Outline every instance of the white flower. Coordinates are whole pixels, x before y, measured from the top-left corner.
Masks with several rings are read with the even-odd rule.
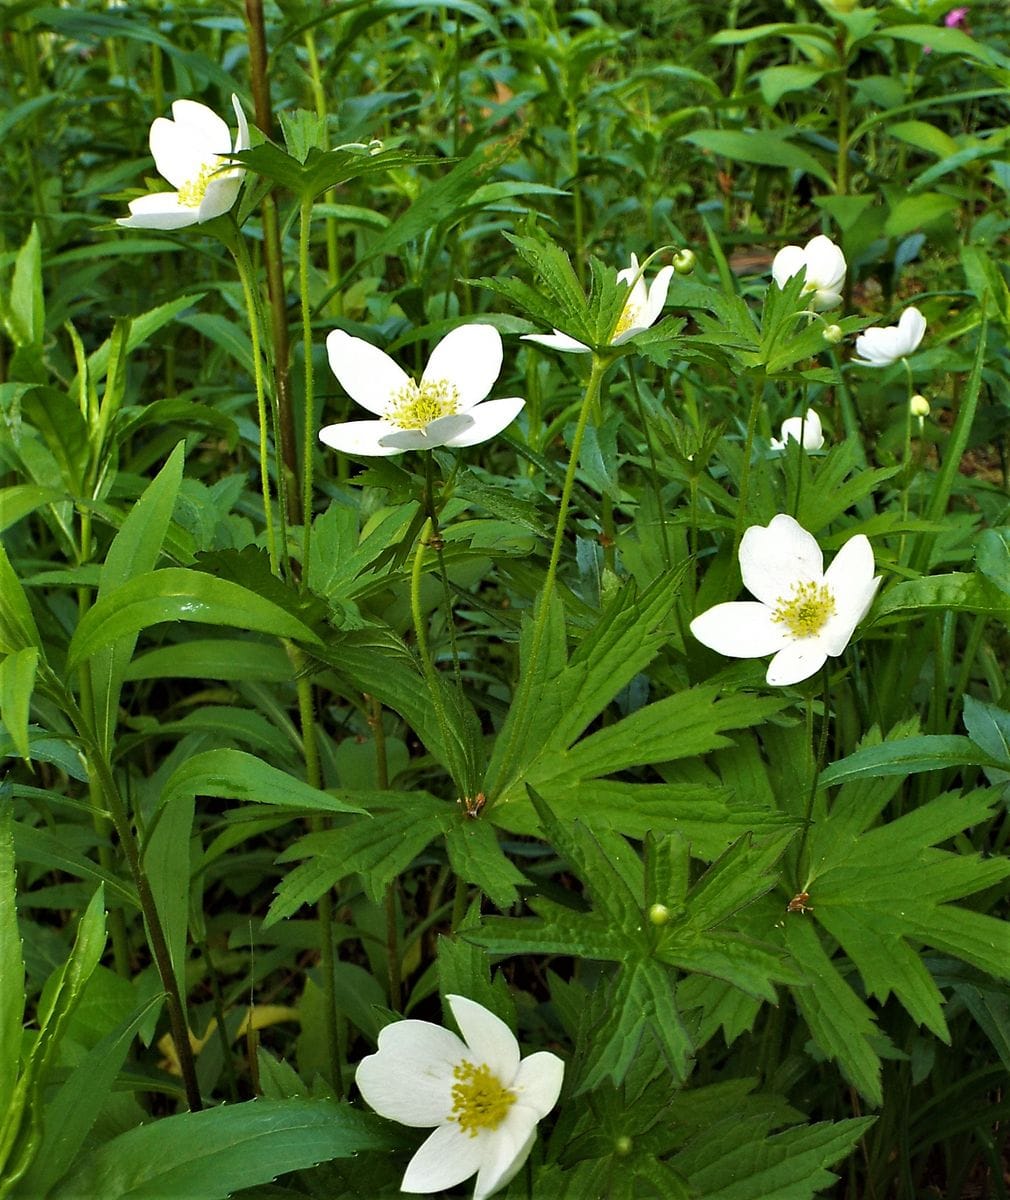
[[[744,534],[738,552],[743,583],[758,600],[718,604],[695,618],[690,627],[695,637],[705,645],[727,656],[745,658],[774,654],[766,675],[767,683],[778,686],[794,684],[814,674],[828,658],[840,655],[872,602],[881,579],[874,576],[874,554],[865,534],[847,540],[825,573],[821,551],[815,539],[790,516],[780,513],[766,526],[751,526]]]
[[[378,416],[378,420],[345,422],[324,427],[318,436],[324,443],[345,453],[369,456],[390,456],[406,450],[472,446],[495,436],[514,420],[526,402],[518,397],[485,401],[500,371],[503,355],[501,336],[493,326],[472,323],[452,330],[434,347],[419,383],[413,380],[386,354],[366,341],[337,330],[330,333],[326,341],[330,367],[350,397],[364,408]]]
[[[782,289],[788,280],[802,269],[806,269],[805,281],[801,294],[806,295],[812,294],[811,306],[817,311],[824,311],[838,306],[843,298],[841,294],[846,274],[846,263],[842,250],[825,235],[817,235],[803,247],[792,245],[782,248],[776,255],[772,265],[772,275],[777,285]]]
[[[912,305],[903,312],[897,326],[867,328],[855,341],[856,354],[863,357],[852,359],[857,365],[875,368],[885,367],[913,353],[919,345],[925,333],[926,321],[918,309]]]
[[[616,347],[654,324],[659,317],[665,304],[671,280],[674,274],[674,266],[668,266],[661,269],[647,288],[636,254],[632,253],[629,267],[618,272],[617,279],[631,288],[610,343]],[[549,335],[532,334],[522,335],[522,340],[528,340],[563,352],[588,353],[591,348],[556,329]]]
[[[821,421],[814,409],[807,409],[805,417],[788,418],[781,425],[781,440],[772,438],[770,442],[771,449],[783,450],[789,440],[800,442],[805,450],[816,450],[823,447],[824,441]]]
[[[562,1086],[564,1063],[555,1055],[544,1050],[520,1060],[519,1044],[503,1021],[478,1003],[455,994],[446,997],[464,1040],[443,1027],[419,1020],[404,1020],[385,1026],[379,1034],[377,1053],[363,1059],[356,1071],[356,1083],[365,1100],[378,1114],[414,1128],[436,1127],[410,1160],[400,1190],[411,1193],[432,1193],[452,1189],[477,1172],[474,1200],[483,1200],[506,1185],[523,1165],[535,1141],[537,1123],[553,1109]]]
[[[233,148],[230,131],[224,120],[204,104],[188,100],[176,100],[172,106],[173,119],[157,118],[150,129],[150,147],[158,172],[178,190],[152,193],[129,202],[131,217],[118,219],[118,225],[137,228],[174,229],[204,222],[228,212],[235,203],[245,171],[241,166],[225,167],[224,160],[235,151],[249,149],[249,127],[237,96],[231,95],[238,126]]]

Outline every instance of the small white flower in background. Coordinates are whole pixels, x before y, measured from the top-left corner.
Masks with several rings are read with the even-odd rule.
[[[777,285],[783,289],[786,282],[804,268],[806,272],[802,295],[811,296],[811,307],[817,311],[824,311],[838,306],[842,299],[841,295],[846,273],[846,261],[840,248],[824,235],[817,235],[803,246],[791,245],[782,248],[776,255],[772,264],[772,275]]]
[[[498,434],[514,420],[526,402],[520,398],[485,400],[500,372],[503,356],[501,336],[492,325],[472,324],[453,329],[434,347],[419,383],[414,381],[384,352],[364,340],[335,329],[326,341],[330,367],[350,397],[380,419],[333,424],[322,429],[318,436],[326,444],[345,453],[368,456],[389,456],[413,449],[431,449],[443,446],[458,448],[478,444]]]
[[[690,628],[696,638],[711,649],[731,657],[748,658],[774,654],[765,679],[776,687],[794,684],[814,674],[829,657],[841,655],[872,602],[881,579],[874,576],[874,555],[866,535],[855,535],[839,550],[827,572],[823,568],[823,556],[816,540],[789,515],[779,514],[766,526],[751,526],[744,534],[738,552],[743,583],[757,600],[718,604],[692,620]]]
[[[136,228],[174,229],[204,222],[227,213],[235,203],[245,172],[241,166],[225,167],[225,159],[234,152],[248,149],[250,144],[248,122],[236,95],[231,96],[238,124],[234,145],[226,122],[204,104],[188,100],[176,100],[172,106],[172,119],[156,118],[150,129],[150,147],[158,172],[178,190],[152,193],[129,202],[130,217],[117,219],[119,225]]]
[[[784,450],[788,441],[800,442],[805,450],[815,450],[823,448],[824,440],[821,421],[814,409],[807,409],[805,417],[791,417],[781,424],[781,440],[772,438],[770,442],[771,448],[775,450]]]
[[[434,1193],[453,1188],[477,1173],[474,1200],[483,1200],[508,1184],[525,1162],[535,1140],[537,1123],[554,1108],[562,1085],[564,1065],[559,1057],[543,1050],[520,1060],[519,1044],[505,1023],[483,1006],[462,996],[446,997],[463,1037],[430,1022],[408,1019],[385,1026],[379,1033],[377,1053],[363,1059],[356,1070],[356,1083],[366,1102],[381,1115],[413,1128],[436,1128],[410,1160],[400,1188],[407,1193]]]
[[[666,266],[657,273],[651,284],[647,287],[636,255],[632,252],[629,267],[618,272],[617,279],[631,288],[610,343],[617,346],[653,325],[659,317],[665,304],[671,280],[674,274],[674,266]],[[523,334],[521,340],[526,340],[564,352],[589,353],[591,348],[556,329],[550,334]]]
[[[855,341],[856,354],[860,356],[852,360],[856,365],[874,368],[886,367],[914,352],[922,341],[926,327],[926,322],[920,311],[915,306],[905,309],[896,326],[867,328]]]

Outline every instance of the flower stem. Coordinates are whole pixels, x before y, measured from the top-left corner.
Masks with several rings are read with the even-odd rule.
[[[431,534],[429,540],[436,552],[443,592],[443,600],[446,624],[449,636],[455,683],[460,696],[463,690],[461,670],[452,607],[452,600],[445,563],[443,539],[440,534],[439,514],[434,501],[434,479],[433,456],[429,453],[426,458],[424,502],[431,524]]]
[[[822,670],[823,710],[819,742],[815,756],[813,742],[813,698],[811,694],[807,701],[807,720],[808,742],[810,749],[810,784],[805,807],[800,838],[796,851],[797,891],[805,891],[808,880],[802,878],[803,858],[807,843],[818,782],[825,761],[830,715],[830,669],[826,662]]]
[[[310,567],[312,519],[313,457],[315,421],[314,408],[314,375],[312,357],[311,303],[309,291],[309,270],[310,236],[313,202],[311,197],[303,197],[300,208],[299,269],[304,369],[304,415],[302,477],[303,548],[301,570],[301,582],[303,587],[307,585]]]
[[[731,558],[735,562],[747,519],[747,506],[749,498],[752,458],[758,416],[763,398],[765,375],[761,374],[753,395],[749,411],[739,489],[739,501],[734,533],[734,542]]]
[[[909,507],[909,493],[913,477],[912,466],[911,441],[912,422],[911,399],[914,394],[914,385],[911,368],[906,356],[902,360],[906,375],[908,390],[905,408],[905,424],[903,458],[903,477],[901,506],[902,526],[907,523]],[[897,559],[899,563],[903,563],[906,535],[904,531],[900,534]]]
[[[431,659],[420,594],[424,551],[432,536],[432,519],[428,516],[419,534],[411,576],[410,602],[419,659],[439,725],[440,732],[444,745],[450,745],[450,727],[442,698],[440,681]]]
[[[248,252],[241,234],[236,224],[233,254],[242,286],[250,332],[259,429],[259,450],[261,489],[263,501],[268,553],[272,573],[278,574],[278,559],[270,490],[266,395],[261,348],[261,324],[255,296],[255,284]],[[277,476],[279,482],[283,468],[277,464]]]

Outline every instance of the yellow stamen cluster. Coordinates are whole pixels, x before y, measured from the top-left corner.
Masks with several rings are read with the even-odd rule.
[[[793,635],[799,637],[812,636],[820,631],[835,611],[835,600],[827,585],[810,582],[795,583],[792,596],[779,598],[773,617],[774,621],[785,624]]]
[[[642,317],[642,307],[628,299],[625,305],[613,334],[614,339],[641,323]]]
[[[477,1065],[465,1060],[454,1068],[454,1077],[457,1081],[452,1088],[453,1105],[450,1120],[457,1122],[463,1132],[468,1131],[473,1138],[482,1129],[494,1130],[499,1126],[517,1097],[516,1093],[504,1087],[486,1064]]]
[[[385,418],[402,430],[415,430],[422,429],[436,419],[457,413],[459,408],[458,389],[447,379],[419,384],[410,381],[394,396],[390,407],[385,414]]]
[[[194,178],[186,181],[178,190],[179,203],[185,207],[198,208],[204,198],[209,182],[218,170],[222,160],[216,155],[214,158],[201,164],[200,170]]]

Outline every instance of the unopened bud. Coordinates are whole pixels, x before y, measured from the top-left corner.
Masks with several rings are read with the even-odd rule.
[[[627,1135],[620,1135],[615,1139],[614,1146],[614,1150],[615,1154],[621,1157],[626,1157],[632,1152],[633,1146],[633,1140]]]
[[[825,326],[822,336],[825,342],[831,345],[837,345],[843,340],[844,332],[839,325],[835,324]]]
[[[687,275],[694,271],[697,261],[696,256],[692,250],[686,248],[679,251],[673,258],[673,265],[676,272],[681,275]]]
[[[367,149],[369,154],[374,156],[380,153],[384,150],[384,144],[382,140],[377,138],[374,138],[369,141]]]
[[[660,926],[665,925],[670,919],[671,914],[667,906],[660,903],[654,903],[650,908],[648,914],[649,920],[653,925]]]
[[[909,407],[912,415],[921,419],[929,415],[930,411],[930,405],[926,397],[920,394],[913,395],[909,402]]]

